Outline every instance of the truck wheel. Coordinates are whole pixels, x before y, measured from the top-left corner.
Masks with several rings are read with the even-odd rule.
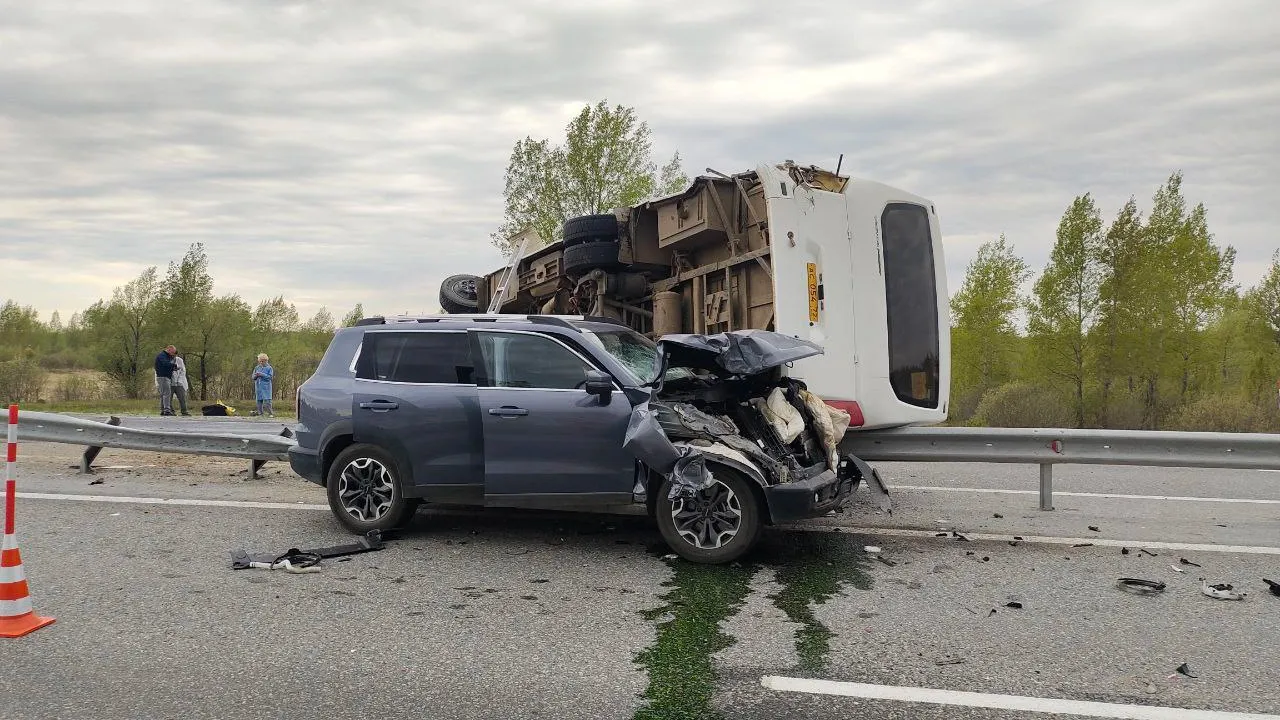
[[[620,244],[617,240],[603,241],[584,242],[564,249],[562,258],[563,270],[566,274],[577,275],[596,269],[616,269],[619,265],[618,260]]]
[[[562,228],[562,236],[565,248],[592,240],[616,240],[619,236],[619,227],[617,218],[611,214],[592,214],[569,219],[564,222]]]
[[[334,516],[352,533],[363,534],[375,529],[383,531],[402,526],[412,517],[420,501],[404,497],[401,485],[402,475],[394,458],[383,449],[373,445],[360,443],[352,445],[344,449],[331,464],[326,481],[328,501]]]
[[[441,284],[439,298],[442,309],[451,314],[462,314],[475,312],[478,307],[476,285],[483,280],[479,276],[461,274],[448,277]]]
[[[748,480],[738,473],[722,466],[716,466],[714,472],[715,482],[712,487],[697,493],[695,497],[668,499],[670,480],[660,483],[656,506],[656,518],[661,535],[673,552],[692,562],[707,564],[722,564],[734,561],[752,549],[758,542],[763,525],[761,508]]]

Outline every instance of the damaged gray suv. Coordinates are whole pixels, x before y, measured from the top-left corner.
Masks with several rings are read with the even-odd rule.
[[[837,451],[849,417],[809,393],[802,382],[784,376],[787,363],[823,352],[817,345],[773,332],[750,330],[711,335],[669,335],[656,342],[609,319],[560,316],[446,315],[404,318],[367,318],[337,332],[316,371],[298,390],[297,445],[289,451],[294,472],[326,487],[330,507],[343,526],[356,533],[404,525],[420,504],[611,510],[631,503],[646,506],[671,550],[690,561],[721,564],[739,558],[756,544],[764,525],[820,515],[843,507],[861,481],[887,503],[879,477],[861,460]]]

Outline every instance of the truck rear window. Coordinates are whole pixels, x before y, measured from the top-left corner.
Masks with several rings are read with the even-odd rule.
[[[896,396],[904,403],[927,408],[937,408],[939,396],[939,332],[933,246],[928,215],[925,208],[915,204],[894,203],[886,206],[882,216],[884,268],[888,331],[889,380]]]

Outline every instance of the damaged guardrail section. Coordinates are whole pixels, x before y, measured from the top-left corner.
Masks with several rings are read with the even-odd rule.
[[[1041,485],[1040,489],[1041,509],[1052,510],[1052,465],[1057,464],[1092,464],[1243,469],[1280,469],[1280,434],[1036,428],[908,427],[846,433],[840,448],[866,461],[1015,463],[1040,465]]]
[[[30,411],[22,411],[19,415],[19,433],[23,440],[83,445],[92,448],[114,448],[173,453],[245,458],[251,461],[250,477],[255,476],[262,463],[271,460],[288,461],[288,449],[296,443],[292,436],[264,434],[244,435],[150,430],[126,427],[53,413]],[[82,471],[87,471],[92,458],[86,453],[86,463],[82,463]]]

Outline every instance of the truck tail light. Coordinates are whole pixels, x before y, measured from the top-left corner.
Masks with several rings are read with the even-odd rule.
[[[825,400],[826,404],[849,413],[851,419],[850,423],[850,427],[859,427],[865,424],[865,419],[861,410],[859,403],[855,401]]]

